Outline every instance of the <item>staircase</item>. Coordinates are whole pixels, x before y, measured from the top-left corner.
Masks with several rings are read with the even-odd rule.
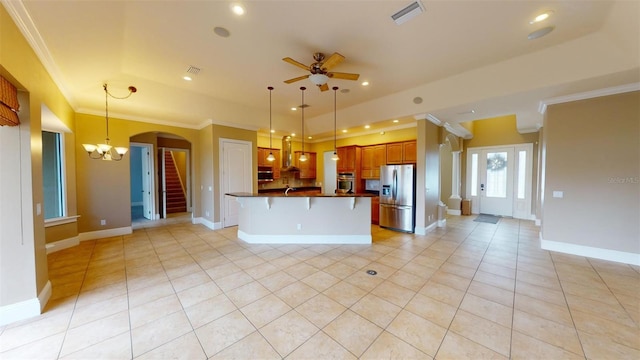
[[[186,198],[181,183],[171,151],[165,151],[165,173],[166,195],[166,214],[175,213],[186,212]]]

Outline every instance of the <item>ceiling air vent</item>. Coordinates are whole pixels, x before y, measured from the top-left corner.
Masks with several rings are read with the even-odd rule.
[[[424,12],[424,8],[423,4],[419,1],[415,1],[410,4],[404,8],[392,15],[391,17],[395,23],[399,25]]]
[[[188,73],[196,75],[201,71],[201,69],[194,66],[189,66],[187,70],[185,71]]]

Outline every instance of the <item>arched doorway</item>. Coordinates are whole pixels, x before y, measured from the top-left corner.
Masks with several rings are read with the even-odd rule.
[[[175,216],[189,216],[192,210],[191,143],[187,140],[174,134],[158,132],[147,132],[130,137],[131,149],[130,169],[131,179],[131,205],[132,225]]]

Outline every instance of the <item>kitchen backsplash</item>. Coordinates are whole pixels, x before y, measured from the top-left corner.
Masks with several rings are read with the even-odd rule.
[[[295,177],[295,172],[280,172],[280,178],[273,181],[263,183],[259,183],[259,189],[264,189],[285,188],[287,185],[291,187],[302,187],[321,186],[317,184],[315,179],[299,179]]]

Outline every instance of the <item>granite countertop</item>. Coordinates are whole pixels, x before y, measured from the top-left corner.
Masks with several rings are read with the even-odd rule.
[[[290,193],[294,191],[307,191],[316,190],[321,191],[321,187],[313,186],[304,186],[300,187],[292,187],[292,189]],[[275,193],[279,192],[284,193],[284,192],[287,188],[285,187],[283,188],[266,188],[260,189],[259,188],[258,193]]]

